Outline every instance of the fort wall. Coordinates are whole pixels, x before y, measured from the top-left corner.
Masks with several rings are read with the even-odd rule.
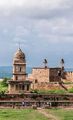
[[[35,83],[40,82],[38,83],[43,82],[49,82],[49,68],[33,68],[32,70],[32,74],[30,76]]]
[[[67,89],[65,90],[72,88],[73,86],[73,72],[66,72],[65,70],[63,77],[65,78],[62,78],[61,74],[58,73],[61,71],[61,68],[33,68],[32,70],[32,74],[29,75],[28,78],[29,79],[32,81],[31,89],[46,90],[52,90],[56,89],[54,90],[59,89]]]
[[[49,81],[52,82],[60,82],[61,81],[61,77],[60,72],[61,72],[61,68],[49,68]]]
[[[32,89],[43,90],[41,91],[46,90],[53,90],[62,89],[62,87],[60,87],[58,83],[52,83],[46,82],[42,82],[40,83],[36,83],[34,84],[33,82],[32,87]]]
[[[73,71],[69,71],[71,72],[65,72],[64,75],[66,81],[69,82],[73,82]]]
[[[61,71],[61,68],[34,68],[33,67],[32,72],[28,77],[32,79],[33,81],[42,82],[58,82],[62,79],[61,78],[58,74],[59,71]]]

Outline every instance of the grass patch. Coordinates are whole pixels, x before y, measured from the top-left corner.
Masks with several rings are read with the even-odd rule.
[[[33,89],[32,93],[43,94],[64,94],[69,93],[67,91],[58,89],[45,90],[36,90],[38,89],[34,90]]]
[[[55,116],[59,118],[59,120],[73,120],[73,110],[67,109],[54,108],[54,109],[47,110],[48,112]]]
[[[38,112],[38,111],[31,109],[21,109],[23,110],[19,109],[20,110],[14,109],[0,109],[0,120],[7,120],[5,119],[10,120],[48,120],[46,117],[39,113]]]
[[[73,87],[68,90],[69,93],[73,93]]]

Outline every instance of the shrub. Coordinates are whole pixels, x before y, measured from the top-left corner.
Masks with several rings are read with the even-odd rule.
[[[9,78],[4,78],[2,82],[0,83],[4,86],[2,87],[7,87],[8,85],[7,80],[8,82]]]
[[[55,90],[55,93],[59,94],[63,94],[67,92],[64,90]]]
[[[68,90],[69,93],[73,93],[73,87]]]
[[[34,90],[32,90],[31,93],[38,93],[38,90],[36,89]]]

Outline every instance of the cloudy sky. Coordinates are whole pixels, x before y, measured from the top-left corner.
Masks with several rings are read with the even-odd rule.
[[[0,0],[0,66],[5,65],[12,65],[12,62],[13,56],[15,52],[18,48],[18,44],[20,41],[22,50],[25,52],[28,66],[42,66],[43,64],[43,59],[46,58],[48,59],[48,66],[54,67],[52,66],[58,66],[59,64],[60,59],[63,58],[65,59],[65,66],[68,67],[73,67],[73,0]]]

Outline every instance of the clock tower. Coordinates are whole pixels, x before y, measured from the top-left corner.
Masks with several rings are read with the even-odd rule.
[[[10,94],[14,94],[28,92],[30,91],[30,87],[31,81],[27,80],[26,77],[27,73],[26,75],[26,60],[25,55],[20,48],[19,48],[15,54],[14,56],[13,63],[13,75],[12,80],[9,80],[8,82],[8,86],[9,84],[8,90]]]

